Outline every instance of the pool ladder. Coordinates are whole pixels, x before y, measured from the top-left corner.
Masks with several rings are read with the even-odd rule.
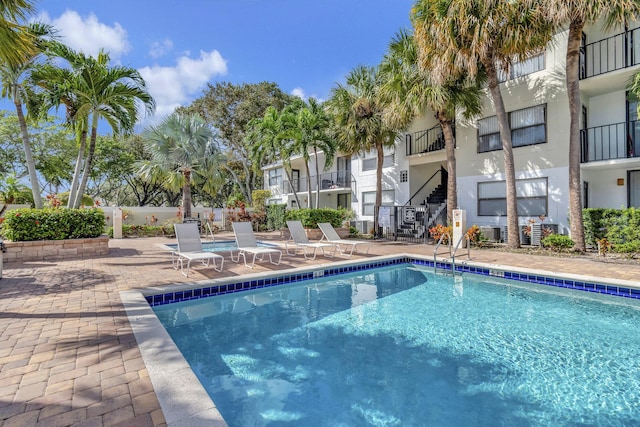
[[[462,235],[454,247],[451,246],[452,239],[449,233],[444,233],[440,238],[434,250],[434,273],[437,273],[437,258],[438,250],[441,245],[446,237],[448,242],[449,250],[449,254],[451,257],[451,272],[455,277],[455,257],[456,253],[459,248],[462,241],[466,239],[467,241],[467,256],[471,259],[471,248],[470,241],[469,237],[465,234]]]

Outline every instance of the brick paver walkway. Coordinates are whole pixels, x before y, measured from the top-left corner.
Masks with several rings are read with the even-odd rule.
[[[132,289],[298,267],[311,263],[301,257],[284,257],[280,267],[261,262],[253,271],[226,258],[224,271],[220,274],[210,270],[196,269],[188,279],[172,269],[169,254],[155,245],[172,241],[162,238],[110,240],[110,255],[98,258],[63,261],[5,264],[4,277],[0,282],[0,427],[59,426],[162,426],[166,424],[119,296],[119,291]],[[636,281],[640,280],[640,265],[621,264],[589,260],[516,254],[484,250],[472,251],[473,261],[558,272],[580,274]],[[374,243],[367,257],[398,253],[414,253],[433,256],[433,246]],[[278,235],[262,235],[263,239],[277,239]],[[321,256],[315,262],[327,263],[327,259]]]

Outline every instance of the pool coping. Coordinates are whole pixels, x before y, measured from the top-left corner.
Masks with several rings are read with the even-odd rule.
[[[175,299],[174,302],[239,292],[255,289],[310,280],[314,278],[341,274],[412,261],[433,268],[434,258],[418,255],[401,253],[392,255],[379,256],[356,261],[350,260],[331,262],[267,273],[259,273],[186,283],[124,291],[119,293],[132,329],[168,426],[173,427],[186,427],[194,425],[227,426],[214,403],[155,314],[151,305],[156,295],[174,295],[181,295],[181,299]],[[613,295],[623,298],[640,299],[640,282],[537,270],[477,262],[470,260],[461,260],[454,265],[456,272],[515,280],[547,286],[567,288],[582,292],[592,292]],[[451,271],[451,259],[437,258],[436,265],[438,269]],[[214,294],[196,294],[197,289],[215,288],[219,291]],[[629,295],[618,293],[619,288],[630,290]],[[584,284],[594,284],[593,289],[585,288]],[[616,293],[610,292],[609,287],[616,288]],[[581,289],[573,284],[583,284]],[[278,280],[283,277],[294,280]]]

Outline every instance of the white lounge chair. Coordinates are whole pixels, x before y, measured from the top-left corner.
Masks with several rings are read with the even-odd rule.
[[[231,259],[235,262],[239,262],[240,256],[244,259],[245,267],[253,268],[256,258],[260,261],[262,261],[265,255],[268,255],[270,263],[276,265],[280,264],[282,255],[282,251],[278,249],[263,246],[259,246],[254,234],[251,222],[233,222],[232,225],[234,231],[237,247],[237,253],[234,257],[234,251],[231,252]],[[251,264],[249,265],[246,258],[247,254],[253,255]],[[278,255],[277,262],[273,261],[272,255]]]
[[[204,251],[201,242],[199,229],[197,223],[184,223],[182,224],[174,224],[174,228],[177,241],[177,250],[172,252],[172,261],[173,267],[177,270],[179,265],[182,274],[188,277],[191,261],[196,260],[200,260],[203,264],[208,267],[211,260],[215,271],[222,271],[224,261],[224,257],[217,253]],[[185,273],[184,264],[185,259],[187,262],[187,268]],[[217,264],[218,259],[220,262],[219,268]]]
[[[290,232],[291,240],[293,240],[294,249],[293,253],[290,253],[288,243],[290,242],[285,242],[285,247],[287,255],[294,256],[301,250],[304,252],[305,259],[315,259],[318,248],[322,250],[323,255],[330,258],[334,257],[337,250],[337,245],[333,243],[310,242],[307,236],[301,221],[286,221]],[[312,257],[308,257],[308,250],[312,250],[313,248]],[[333,249],[329,254],[327,251],[328,249]]]
[[[334,228],[330,223],[318,223],[318,225],[323,234],[321,241],[326,240],[327,242],[334,243],[338,246],[340,253],[348,257],[352,255],[353,251],[356,250],[358,245],[366,245],[366,251],[363,253],[367,255],[370,248],[370,242],[360,240],[356,240],[342,239],[338,234]],[[347,248],[348,250],[350,245],[350,251],[347,254]],[[344,249],[340,246],[344,244]]]

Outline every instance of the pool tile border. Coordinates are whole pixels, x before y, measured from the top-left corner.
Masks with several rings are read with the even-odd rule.
[[[152,307],[203,298],[305,281],[321,277],[332,276],[399,264],[410,263],[434,268],[434,261],[413,256],[404,255],[394,257],[355,263],[318,268],[306,271],[299,271],[263,278],[252,277],[242,281],[214,284],[209,284],[191,289],[177,289],[144,296],[147,302]],[[548,286],[564,288],[587,292],[604,294],[627,298],[640,299],[640,288],[627,287],[590,280],[553,276],[528,272],[506,271],[502,269],[483,266],[477,266],[463,263],[455,266],[456,273],[468,273],[478,275],[495,277]],[[437,269],[451,272],[452,266],[450,262],[436,261]]]

